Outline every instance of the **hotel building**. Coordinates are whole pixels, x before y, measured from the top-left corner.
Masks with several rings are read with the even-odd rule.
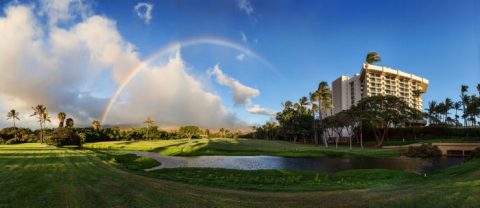
[[[364,64],[360,73],[356,74],[352,77],[342,76],[332,82],[334,113],[337,113],[343,110],[349,109],[353,105],[357,104],[362,98],[377,95],[393,95],[398,97],[407,102],[410,107],[417,108],[418,110],[422,110],[422,94],[418,97],[414,96],[414,91],[419,90],[426,92],[429,82],[427,79],[406,73],[402,71],[386,67],[378,66],[370,64]]]

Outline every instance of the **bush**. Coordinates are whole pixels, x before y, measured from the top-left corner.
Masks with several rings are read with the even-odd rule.
[[[5,142],[5,144],[16,144],[21,143],[20,139],[16,138],[12,138],[14,139],[10,139]]]
[[[417,157],[424,158],[433,157],[437,157],[441,156],[441,151],[438,147],[431,144],[423,144],[420,146],[410,146],[405,154],[405,156],[410,157]]]
[[[73,129],[67,128],[60,128],[56,130],[50,135],[52,136],[46,136],[46,143],[50,145],[58,146],[69,145],[81,145],[81,138],[77,135]]]
[[[480,147],[479,147],[475,149],[474,149],[471,154],[471,158],[480,158]]]

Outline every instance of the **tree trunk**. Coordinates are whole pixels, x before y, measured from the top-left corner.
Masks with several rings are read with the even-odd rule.
[[[349,138],[349,142],[350,150],[352,150],[352,137],[350,134]]]
[[[336,142],[335,140],[336,144],[336,149],[338,149],[338,145],[339,137],[338,135],[336,138]]]

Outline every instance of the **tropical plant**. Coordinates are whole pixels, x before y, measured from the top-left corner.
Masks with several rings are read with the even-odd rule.
[[[93,120],[92,124],[92,128],[97,131],[100,130],[101,126],[101,125],[100,121],[96,120]]]
[[[154,121],[152,117],[150,116],[148,116],[146,120],[143,122],[147,124],[147,141],[149,138],[149,130],[151,125],[154,124]]]
[[[377,142],[376,147],[382,147],[384,140],[389,128],[393,126],[400,126],[414,119],[412,117],[415,113],[416,109],[409,107],[407,103],[399,98],[395,96],[388,95],[386,96],[374,96],[361,99],[357,105],[356,111],[361,112],[360,116],[371,126],[373,127],[373,131],[375,138]]]
[[[65,127],[64,126],[64,122],[66,118],[66,113],[62,112],[60,112],[59,114],[58,112],[57,118],[58,116],[59,123],[58,127],[61,128]]]
[[[468,86],[466,85],[461,85],[461,93],[460,98],[462,102],[463,108],[463,116],[462,116],[464,120],[464,124],[465,128],[467,124],[466,115],[466,105],[468,102],[468,95],[465,94],[468,92]]]
[[[181,135],[189,139],[193,138],[193,137],[197,138],[201,132],[198,126],[182,126],[181,128],[180,126],[179,132]]]
[[[373,52],[369,52],[366,57],[365,62],[368,64],[373,64],[373,63],[381,61],[381,57],[376,53],[378,52],[371,51]]]
[[[13,109],[11,110],[7,113],[7,120],[12,119],[13,123],[13,127],[15,130],[15,138],[17,138],[16,124],[16,120],[20,120],[18,116],[19,116],[19,112],[17,112],[17,111]]]
[[[74,126],[74,120],[71,118],[67,118],[66,121],[66,127],[70,129],[72,129]]]
[[[44,115],[47,113],[46,108],[45,106],[39,104],[38,106],[32,107],[32,108],[34,112],[31,116],[37,116],[39,124],[40,124],[40,139],[41,143],[44,143],[44,131],[45,117],[49,117]]]

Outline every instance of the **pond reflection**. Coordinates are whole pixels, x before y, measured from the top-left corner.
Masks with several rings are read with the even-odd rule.
[[[305,170],[312,170],[324,172],[334,172],[351,169],[388,169],[419,173],[428,173],[443,168],[459,164],[463,162],[464,158],[457,158],[445,157],[429,159],[401,157],[395,157],[375,158],[361,157],[345,158],[329,156],[320,157],[294,158],[271,156],[204,156],[192,157],[170,156],[164,156],[156,153],[136,151],[123,151],[138,155],[152,158],[162,163],[160,166],[150,169],[151,170],[166,168],[199,167],[202,168],[219,168],[249,170],[272,169]]]

